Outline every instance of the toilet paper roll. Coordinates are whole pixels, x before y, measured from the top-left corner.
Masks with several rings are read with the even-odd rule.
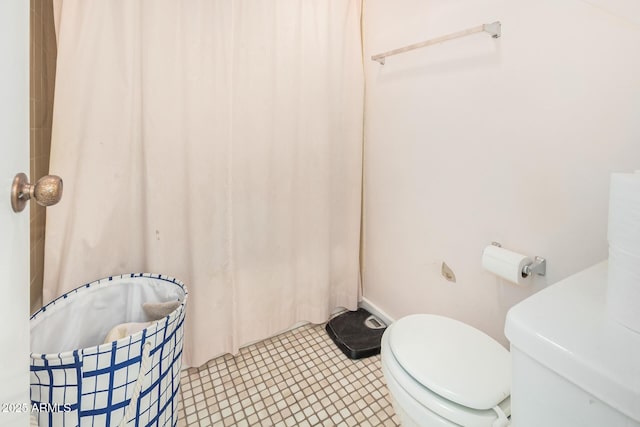
[[[640,256],[636,256],[624,250],[614,246],[609,246],[609,253],[606,310],[609,317],[630,329],[636,332],[640,333]]]
[[[523,284],[527,283],[527,279],[522,276],[522,271],[525,266],[532,263],[531,259],[524,255],[510,251],[494,245],[490,245],[483,250],[482,265],[484,269],[500,277],[516,284]]]
[[[609,206],[608,231],[608,239],[610,244],[631,254],[636,256],[640,256],[640,173],[615,173],[611,175]]]

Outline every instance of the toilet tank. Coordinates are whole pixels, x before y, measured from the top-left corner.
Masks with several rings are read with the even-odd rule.
[[[605,313],[605,301],[607,277],[607,263],[603,262],[548,287],[513,307],[507,315],[505,333],[511,344],[512,364],[512,377],[511,398],[513,427],[640,427],[640,335],[611,320]]]

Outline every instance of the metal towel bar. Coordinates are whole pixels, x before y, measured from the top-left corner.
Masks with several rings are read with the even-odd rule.
[[[432,39],[418,43],[413,44],[403,47],[372,56],[371,59],[378,62],[384,66],[386,57],[406,52],[420,48],[444,42],[450,40],[462,37],[481,32],[487,32],[494,38],[499,38],[501,35],[501,24],[499,20],[495,22],[481,25],[471,28]]]

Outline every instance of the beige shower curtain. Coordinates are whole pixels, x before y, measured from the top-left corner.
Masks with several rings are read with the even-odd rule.
[[[215,356],[289,327],[298,321],[324,322],[334,307],[355,308],[357,302],[363,99],[363,80],[359,24],[360,0],[56,0],[58,58],[50,171],[63,177],[66,191],[60,205],[47,213],[44,298],[46,302],[81,284],[108,275],[142,271],[173,275],[186,283],[190,292],[185,341],[185,364],[196,367]]]

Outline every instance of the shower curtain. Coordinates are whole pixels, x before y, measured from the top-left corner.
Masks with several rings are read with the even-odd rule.
[[[47,213],[44,296],[45,302],[83,283],[114,274],[143,271],[173,275],[186,283],[190,292],[185,341],[185,364],[197,367],[213,357],[287,328],[299,321],[324,322],[334,307],[356,308],[358,292],[363,95],[359,0],[54,0],[58,48],[50,172],[64,177],[65,193],[61,204]]]

